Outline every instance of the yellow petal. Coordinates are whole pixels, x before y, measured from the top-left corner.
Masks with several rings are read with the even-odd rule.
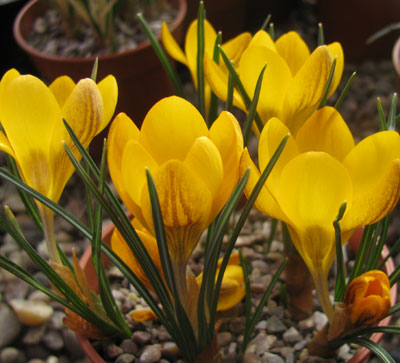
[[[95,135],[100,123],[102,110],[102,105],[101,96],[95,83],[89,79],[80,80],[66,101],[62,109],[63,116],[70,126],[84,147],[87,147]],[[81,157],[63,125],[59,127],[55,128],[52,137],[52,153],[51,158],[53,170],[57,170],[54,174],[53,187],[51,191],[53,200],[58,200],[65,186],[75,169],[66,153],[62,144],[63,139],[79,161]]]
[[[187,61],[187,65],[191,73],[197,88],[197,45],[198,41],[197,30],[197,20],[194,20],[189,27],[186,34],[185,43],[185,52]],[[215,42],[217,36],[215,31],[211,24],[206,20],[204,22],[204,52],[212,58]]]
[[[1,150],[7,153],[14,158],[15,158],[15,155],[11,145],[10,144],[7,138],[4,134],[4,133],[0,131],[0,150]]]
[[[277,50],[274,42],[271,37],[266,31],[262,30],[259,30],[253,37],[250,42],[248,46],[251,47],[265,47],[275,52],[277,52]]]
[[[173,262],[179,264],[186,263],[199,240],[201,234],[207,227],[212,204],[212,196],[208,189],[201,180],[194,175],[184,163],[176,160],[171,160],[162,166],[156,173],[152,174],[156,186],[170,253]],[[152,225],[152,213],[148,190],[143,188],[141,205],[144,216],[148,224]]]
[[[228,73],[223,71],[225,66],[216,64],[208,55],[204,55],[204,72],[207,82],[210,86],[212,90],[217,96],[219,98],[224,101],[227,99],[228,85]],[[234,90],[233,99],[233,104],[244,111],[246,111],[246,108],[242,99],[237,90]]]
[[[257,47],[253,46],[246,49],[242,56],[239,67],[239,74],[245,88],[250,97],[253,97],[254,92],[258,78],[263,67],[267,65],[264,73],[257,110],[264,123],[266,123],[271,117],[279,115],[285,95],[292,79],[291,72],[283,58],[275,52],[268,48],[264,47]]]
[[[205,137],[199,137],[194,143],[188,153],[184,161],[185,165],[191,170],[194,175],[204,182],[211,194],[213,198],[216,198],[221,187],[224,175],[223,174],[223,166],[221,156],[217,148],[209,138]]]
[[[235,68],[237,67],[240,59],[243,52],[247,47],[252,38],[250,33],[246,32],[240,34],[234,38],[221,45],[223,50],[231,61],[232,61]],[[220,60],[220,65],[224,64],[221,55]],[[212,53],[209,55],[212,56]]]
[[[62,108],[63,116],[76,135],[84,146],[87,147],[99,129],[103,108],[101,96],[96,84],[90,79],[81,79],[78,83],[66,101]]]
[[[358,226],[370,224],[375,222],[387,215],[394,207],[399,199],[400,187],[400,137],[398,133],[393,131],[385,131],[371,135],[359,143],[349,154],[343,162],[351,176],[354,188],[354,202],[352,208],[342,222],[344,229],[352,229]]]
[[[115,111],[115,108],[117,104],[118,94],[118,88],[116,80],[114,76],[109,75],[98,83],[98,88],[102,97],[103,110],[102,115],[101,122],[97,130],[97,134],[101,132],[109,123]]]
[[[177,159],[183,161],[195,140],[199,137],[208,135],[208,130],[205,122],[198,110],[192,104],[185,100],[176,96],[172,96],[161,100],[154,105],[147,114],[142,125],[139,141],[145,147],[159,165],[171,159]]]
[[[221,311],[228,310],[236,305],[244,298],[245,294],[245,289],[244,282],[243,271],[241,266],[233,265],[228,265],[224,274],[223,278],[220,293],[218,299],[217,311]]]
[[[254,204],[257,209],[264,214],[283,221],[288,222],[288,219],[282,211],[279,205],[265,184],[264,184]],[[254,163],[251,159],[246,147],[243,152],[240,163],[240,172],[242,176],[250,167],[250,172],[248,181],[245,188],[245,193],[246,197],[249,197],[260,177],[260,173]]]
[[[140,205],[143,187],[147,189],[146,167],[153,176],[159,167],[152,157],[148,152],[141,144],[134,140],[129,140],[123,151],[121,166],[121,171],[124,188],[128,193],[130,197],[135,204]]]
[[[258,151],[259,162],[260,170],[263,171],[269,162],[283,138],[290,133],[286,125],[285,125],[277,118],[271,118],[267,123],[263,129],[260,136]],[[299,151],[293,137],[290,135],[282,152],[266,182],[269,189],[274,193],[279,186],[280,175],[283,169],[292,158],[298,155]]]
[[[144,309],[140,310],[136,310],[132,311],[131,315],[134,321],[135,320],[137,322],[141,322],[148,321],[157,320],[157,317],[151,309]]]
[[[291,71],[293,76],[294,76],[306,61],[310,54],[309,48],[304,41],[297,32],[291,31],[284,34],[277,40],[275,44],[277,51],[287,63]]]
[[[331,155],[340,161],[343,161],[346,156],[354,148],[354,139],[347,125],[338,111],[331,107],[326,106],[314,113],[303,125],[300,129],[296,137],[296,142],[299,148],[300,152],[315,151],[324,151]]]
[[[344,166],[331,156],[323,152],[308,152],[291,159],[283,170],[281,175],[279,195],[278,201],[282,209],[292,222],[293,225],[303,229],[309,226],[331,226],[337,215],[340,207],[344,201],[348,202],[348,208],[351,204],[352,192],[352,185],[349,173]]]
[[[69,76],[64,75],[57,78],[50,84],[49,88],[52,92],[56,98],[60,107],[61,109],[72,92],[76,84],[75,83]]]
[[[138,261],[118,230],[115,229],[111,237],[111,247],[114,252],[124,261],[131,270],[143,283],[151,292],[153,288],[147,276]],[[137,233],[143,244],[161,275],[163,276],[162,268],[159,254],[158,249],[157,242],[154,237],[147,232],[137,231]]]
[[[107,139],[107,156],[109,171],[114,185],[119,195],[129,210],[137,209],[132,204],[134,203],[130,197],[128,192],[124,185],[122,177],[122,157],[124,149],[129,140],[137,140],[139,137],[139,130],[132,120],[124,113],[119,113],[112,122]]]
[[[5,90],[8,86],[11,81],[19,76],[20,76],[20,74],[15,68],[8,70],[3,76],[0,82],[0,120],[3,120],[4,118],[2,115],[2,109],[4,108],[3,104],[4,100],[4,94]]]
[[[295,76],[290,86],[287,90],[286,97],[284,101],[283,114],[283,120],[288,126],[292,133],[296,135],[298,130],[309,116],[316,110],[323,96],[328,78],[332,62],[332,57],[326,46],[320,46],[313,52]]]
[[[164,21],[162,24],[161,31],[161,38],[163,45],[170,56],[176,60],[186,65],[187,66],[186,56],[185,55],[169,30],[167,25]]]
[[[61,114],[57,101],[52,93],[44,83],[37,78],[29,75],[24,76],[19,76],[13,79],[6,85],[2,98],[2,124],[6,132],[9,143],[12,147],[18,164],[23,177],[28,184],[42,193],[48,196],[49,190],[51,183],[52,173],[49,160],[52,150],[50,146],[54,130],[58,127],[64,127],[62,123]],[[60,140],[59,150],[63,147]]]
[[[337,88],[339,84],[342,77],[344,65],[344,59],[343,50],[340,43],[336,42],[335,42],[328,45],[327,46],[333,58],[337,57],[336,58],[336,63],[334,76],[329,94],[329,96],[333,94]]]
[[[239,179],[239,165],[240,159],[243,149],[243,138],[239,123],[233,115],[227,111],[223,111],[216,120],[215,120],[210,129],[210,138],[217,147],[222,158],[224,176],[223,177],[223,186],[219,192],[217,199],[214,199],[212,216],[215,216],[226,202],[231,194]]]

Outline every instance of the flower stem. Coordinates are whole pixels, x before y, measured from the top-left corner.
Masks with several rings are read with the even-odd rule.
[[[326,274],[319,270],[321,269],[316,269],[312,274],[317,294],[319,300],[324,313],[326,314],[330,323],[332,322],[333,314],[334,312],[332,304],[329,296],[328,281]]]
[[[43,227],[44,235],[47,247],[50,260],[56,263],[62,264],[57,248],[57,244],[55,240],[54,227],[54,212],[45,206],[39,205],[39,212],[41,216]]]

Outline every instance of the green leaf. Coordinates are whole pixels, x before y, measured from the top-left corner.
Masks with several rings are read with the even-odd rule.
[[[318,23],[318,37],[317,42],[318,46],[321,46],[325,44],[324,35],[323,25],[322,23]]]
[[[264,246],[265,253],[268,253],[270,250],[271,245],[275,237],[275,235],[278,223],[278,220],[274,218],[271,218],[270,223],[270,233],[266,242]]]
[[[259,303],[251,320],[247,320],[247,315],[246,318],[246,325],[243,340],[242,347],[242,351],[245,351],[250,340],[252,332],[253,332],[257,322],[258,322],[262,313],[263,309],[279,278],[285,267],[287,262],[287,258],[285,258],[274,275]]]
[[[380,124],[380,131],[384,131],[388,129],[388,127],[385,115],[383,109],[382,105],[381,100],[378,96],[377,99],[377,106],[379,118]]]
[[[97,83],[98,66],[98,57],[96,57],[95,61],[92,68],[91,77],[90,77],[93,81]]]
[[[390,355],[383,347],[376,343],[371,340],[364,338],[354,338],[349,342],[363,346],[370,350],[384,363],[395,363],[395,361]]]
[[[335,290],[335,297],[334,301],[343,301],[345,291],[346,283],[346,274],[343,254],[342,245],[340,224],[340,220],[342,219],[345,212],[347,205],[345,201],[339,209],[338,215],[333,224],[335,230],[336,250],[337,270],[337,274]]]
[[[336,102],[334,107],[335,109],[339,109],[339,108],[343,102],[343,101],[349,90],[352,84],[354,78],[356,74],[356,72],[353,72],[346,83],[346,84]]]
[[[395,130],[396,124],[396,111],[397,97],[397,93],[394,93],[393,95],[392,102],[389,113],[387,123],[387,129],[390,130]]]
[[[168,59],[168,58],[158,41],[155,37],[147,23],[141,14],[137,14],[138,19],[152,46],[169,78],[174,88],[176,95],[180,97],[184,98],[184,93],[182,85],[180,80],[175,70]]]
[[[253,125],[253,121],[255,117],[256,113],[257,106],[260,94],[261,86],[262,86],[263,76],[267,65],[265,64],[260,73],[257,81],[254,93],[254,95],[249,108],[249,111],[245,124],[243,136],[244,142],[244,146],[247,146],[249,139],[251,127]]]
[[[0,168],[0,177],[1,177],[10,182],[18,188],[24,191],[33,197],[52,210],[61,217],[69,223],[80,232],[84,235],[83,236],[90,239],[92,236],[88,228],[82,222],[67,211],[58,205],[23,182],[19,179],[15,177],[3,168]]]
[[[233,100],[234,90],[235,85],[234,80],[231,74],[229,74],[228,77],[227,93],[227,97],[225,105],[225,110],[231,112],[233,104]]]
[[[213,91],[212,93],[211,91],[210,106],[208,117],[208,125],[210,128],[214,121],[217,117],[218,109],[218,98]],[[220,59],[219,50],[219,46],[221,45],[222,37],[222,33],[218,32],[215,43],[214,47],[213,56],[213,61],[217,64],[219,64],[219,57]]]
[[[318,110],[326,105],[329,94],[332,84],[333,78],[335,71],[337,59],[335,58],[334,58],[330,71],[324,93],[319,106],[318,105]]]
[[[43,228],[41,218],[38,211],[37,207],[32,197],[27,193],[21,189],[17,188],[18,193],[21,200],[27,212],[43,235]],[[19,173],[18,168],[14,159],[6,153],[6,161],[12,175],[13,175],[18,179],[22,181],[22,179]]]
[[[220,48],[220,52],[223,60],[228,70],[234,81],[235,86],[238,90],[241,95],[242,98],[247,110],[249,110],[251,102],[251,100],[246,91],[237,73],[228,57],[221,47]],[[257,128],[258,128],[260,132],[261,132],[263,128],[263,124],[260,117],[259,116],[257,112],[255,118]]]
[[[268,14],[261,27],[260,30],[265,30],[269,24],[269,23],[271,19],[271,14]]]
[[[275,41],[275,32],[274,23],[270,23],[269,26],[268,32],[272,40]]]
[[[255,201],[272,170],[275,164],[282,152],[289,136],[287,134],[282,140],[278,146],[270,160],[263,171],[243,209],[238,221],[233,230],[232,235],[227,245],[224,257],[221,264],[215,287],[215,293],[212,305],[210,309],[210,324],[215,324],[215,315],[220,288],[222,283],[222,279],[232,251],[235,243]]]

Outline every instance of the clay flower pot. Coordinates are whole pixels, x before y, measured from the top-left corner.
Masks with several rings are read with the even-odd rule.
[[[149,41],[140,43],[135,49],[117,53],[99,56],[98,80],[112,73],[118,81],[119,94],[116,112],[125,112],[136,122],[141,123],[145,115],[152,105],[160,99],[173,94],[173,88],[162,66]],[[32,47],[26,40],[31,31],[35,19],[46,11],[47,7],[44,3],[36,0],[31,0],[20,11],[14,23],[14,36],[18,44],[29,56],[43,77],[51,82],[57,77],[64,74],[68,75],[76,82],[82,78],[89,77],[96,58],[95,56],[85,58],[81,57],[66,57],[45,54]],[[183,22],[186,12],[186,0],[171,0],[178,12],[176,17],[170,28],[173,35],[178,41],[183,39]]]
[[[81,258],[80,263],[82,268],[87,275],[90,287],[96,291],[98,291],[98,286],[97,277],[91,259],[91,248],[88,248]],[[79,341],[82,349],[89,359],[94,363],[106,363],[94,348],[90,341],[87,338],[77,335]],[[363,362],[371,355],[371,351],[366,348],[361,347],[352,358],[347,361],[347,363],[359,363]],[[352,249],[357,250],[362,236],[362,228],[356,231],[348,243]],[[114,224],[110,224],[103,230],[102,239],[106,244],[110,245],[112,235],[114,228]],[[385,271],[387,274],[391,274],[395,268],[393,260],[389,258],[385,265]],[[392,305],[396,304],[397,294],[397,284],[391,288],[391,295]],[[377,343],[383,338],[383,333],[375,333],[371,335],[371,340]],[[390,316],[381,321],[379,325],[384,326],[389,324],[392,317]],[[382,254],[382,258],[386,257],[388,253],[387,247],[385,246]],[[109,261],[103,254],[103,261],[106,267]]]
[[[392,61],[396,72],[398,76],[398,88],[400,85],[400,38],[398,38],[393,48],[392,55]]]

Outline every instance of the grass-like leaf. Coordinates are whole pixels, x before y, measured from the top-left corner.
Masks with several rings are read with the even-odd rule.
[[[211,93],[210,103],[208,117],[207,122],[208,120],[208,126],[211,127],[211,126],[217,117],[218,109],[218,98],[213,91]],[[222,39],[222,33],[218,32],[215,43],[214,47],[213,56],[213,61],[217,64],[219,64],[219,60],[220,56],[219,51],[219,46],[221,45]]]
[[[324,35],[323,25],[322,23],[318,23],[318,37],[317,42],[318,46],[321,46],[325,44]]]
[[[223,275],[229,260],[229,257],[233,249],[235,243],[245,222],[256,199],[283,150],[286,144],[289,135],[286,135],[282,140],[263,171],[252,192],[245,205],[237,223],[234,228],[226,249],[224,257],[222,261],[217,279],[215,290],[216,291],[210,311],[210,322],[215,323],[215,313],[220,289],[222,282]]]
[[[346,273],[343,254],[340,224],[340,220],[342,219],[345,212],[347,205],[345,201],[339,209],[338,215],[333,224],[335,230],[336,250],[337,270],[337,274],[335,290],[335,297],[334,301],[342,301],[344,296],[346,284]]]
[[[334,106],[335,109],[339,109],[344,100],[344,99],[348,92],[353,82],[356,72],[353,72],[346,83],[346,84],[338,98]]]
[[[90,230],[79,220],[77,218],[61,207],[23,182],[19,179],[14,176],[6,170],[0,167],[0,177],[10,182],[18,188],[24,191],[33,197],[52,210],[61,217],[69,223],[76,229],[83,234],[83,236],[90,239],[92,236]]]
[[[337,59],[335,57],[332,63],[330,71],[324,92],[323,96],[319,105],[318,108],[319,109],[325,106],[327,102],[328,96],[329,98],[329,94],[332,84],[333,78],[335,71]]]
[[[266,29],[268,26],[270,22],[272,16],[270,15],[272,14],[268,14],[261,27],[260,30],[266,30]]]
[[[221,46],[220,48],[220,52],[223,60],[228,70],[234,81],[235,86],[238,90],[242,98],[247,110],[251,109],[250,108],[251,100],[244,87],[239,77],[230,60],[226,54],[223,50]],[[256,125],[260,132],[262,131],[263,125],[263,124],[260,117],[259,116],[257,112],[255,116]]]
[[[242,347],[242,351],[245,351],[250,340],[252,332],[254,331],[255,326],[259,319],[262,313],[262,311],[279,278],[285,267],[288,260],[285,258],[274,275],[266,290],[259,303],[252,318],[246,315],[246,325],[243,340]]]
[[[351,340],[351,343],[357,344],[365,347],[370,350],[384,363],[395,363],[395,361],[390,355],[383,347],[376,343],[371,340],[364,338],[355,338]]]
[[[180,97],[184,98],[184,93],[183,89],[182,84],[175,70],[164,51],[145,20],[142,14],[136,14],[142,27],[160,61],[162,65],[174,88],[176,95]]]
[[[397,93],[394,93],[393,96],[391,105],[387,121],[387,129],[390,130],[395,130],[396,124],[396,111],[397,97]]]
[[[384,131],[387,130],[387,126],[388,127],[386,119],[382,105],[380,97],[377,97],[377,105],[378,113],[380,124],[380,131]]]
[[[256,85],[253,98],[250,104],[249,111],[245,124],[243,136],[244,144],[244,146],[247,146],[249,139],[251,127],[252,127],[254,118],[255,118],[257,106],[260,94],[261,86],[262,86],[263,76],[267,65],[264,65],[259,75]]]

